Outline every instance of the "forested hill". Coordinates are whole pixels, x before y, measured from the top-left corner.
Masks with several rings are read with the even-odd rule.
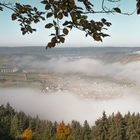
[[[30,116],[28,116],[24,113],[15,111],[8,103],[6,106],[2,105],[0,107],[0,140],[140,140],[140,115],[138,114],[131,114],[129,113],[123,116],[119,113],[115,114],[113,114],[110,116],[106,116],[105,111],[103,114],[101,118],[96,121],[94,126],[90,127],[87,121],[86,120],[82,126],[78,121],[73,121],[69,124],[65,124],[64,122],[59,123],[55,122],[40,120],[38,117],[34,118]]]

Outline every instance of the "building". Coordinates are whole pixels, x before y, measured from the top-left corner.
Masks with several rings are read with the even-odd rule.
[[[0,73],[14,73],[18,71],[18,69],[17,68],[10,65],[0,65]]]

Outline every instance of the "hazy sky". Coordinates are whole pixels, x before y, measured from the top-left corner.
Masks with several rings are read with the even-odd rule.
[[[112,25],[107,32],[107,33],[111,35],[111,37],[105,38],[103,42],[104,43],[98,43],[94,41],[91,37],[86,38],[84,33],[81,32],[76,29],[73,29],[70,34],[66,39],[66,43],[62,46],[79,46],[77,47],[84,46],[140,46],[140,38],[139,40],[140,34],[140,26],[139,28],[140,20],[140,16],[135,14],[131,16],[126,16],[117,14],[113,15],[112,14],[106,15],[108,14],[102,14],[90,15],[90,18],[95,19],[100,19],[103,17],[107,19],[108,19],[108,21],[112,22]],[[47,42],[49,41],[49,37],[50,31],[43,28],[46,22],[42,22],[34,26],[38,29],[36,33],[23,36],[20,31],[20,27],[17,22],[11,21],[11,11],[9,10],[4,10],[4,12],[0,12],[0,46],[46,46]],[[135,9],[136,0],[122,0],[122,2],[121,3],[117,3],[116,5],[121,7],[123,11],[130,12],[134,11]],[[36,1],[37,0],[11,0],[13,2],[18,2],[27,3],[41,7],[39,3],[40,0]],[[100,0],[93,0],[93,4],[94,4],[96,9],[99,9],[101,5],[100,4]],[[3,0],[4,2],[8,1],[9,2],[10,0]]]

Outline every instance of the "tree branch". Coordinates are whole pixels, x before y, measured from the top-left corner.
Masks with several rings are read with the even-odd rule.
[[[87,11],[82,13],[85,14],[107,14],[112,13],[110,14],[118,13],[113,9],[110,10],[109,8],[105,7],[105,1],[107,0],[102,0],[102,10],[98,11]],[[129,13],[122,12],[118,14],[125,15],[133,15],[136,11],[137,10],[136,8],[133,12]],[[108,0],[106,1],[113,2],[120,2],[120,0]]]
[[[0,6],[4,7],[13,11],[14,12],[16,12],[14,8],[12,8],[12,5],[14,4],[10,3],[0,3]]]

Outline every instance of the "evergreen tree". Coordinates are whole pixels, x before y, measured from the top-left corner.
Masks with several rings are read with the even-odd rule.
[[[24,112],[19,112],[18,114],[19,124],[19,128],[18,128],[20,132],[23,132],[27,127],[28,129],[29,123],[27,117]]]
[[[17,112],[8,104],[5,106],[0,106],[0,140],[140,140],[140,115],[135,113],[131,114],[130,112],[124,116],[123,116],[118,112],[115,116],[114,113],[108,117],[107,116],[105,112],[103,112],[103,114],[101,118],[96,121],[94,126],[90,127],[87,121],[85,121],[83,127],[79,122],[75,121],[72,121],[71,126],[70,124],[66,124],[63,122],[59,123],[55,122],[40,120],[39,117],[33,118],[29,116],[28,116],[22,112]]]
[[[91,129],[87,121],[84,122],[83,130],[83,134],[84,140],[90,140],[91,138]]]
[[[72,132],[71,136],[72,134],[72,140],[82,140],[83,139],[82,128],[79,122],[75,121],[72,121],[71,126],[72,130],[71,134]]]
[[[20,133],[19,134],[18,127],[18,114],[15,114],[11,119],[11,124],[10,131],[10,135],[13,137],[18,137]]]
[[[103,112],[103,114],[102,118],[98,120],[95,122],[96,125],[97,126],[93,127],[93,134],[92,135],[93,139],[97,140],[95,139],[100,140],[108,140],[108,131],[109,125],[107,117],[105,112]]]

